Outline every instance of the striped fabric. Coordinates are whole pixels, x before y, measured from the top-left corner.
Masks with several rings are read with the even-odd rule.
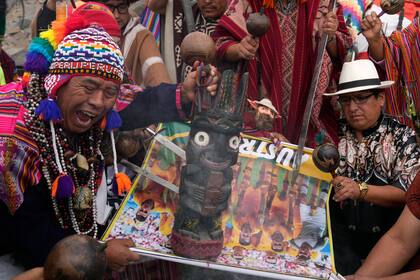
[[[103,30],[95,27],[89,27],[84,29],[74,31],[66,36],[58,46],[49,69],[49,74],[93,74],[109,80],[120,82],[123,80],[123,71],[124,59],[119,47],[110,36],[110,35]]]
[[[23,116],[25,111],[23,104],[26,99],[21,83],[11,83],[4,86],[0,87],[0,199],[8,206],[9,210],[12,214],[16,211],[23,201],[24,186],[32,186],[37,184],[41,177],[39,166],[40,165],[38,149],[36,144],[31,137],[29,132],[24,123]]]
[[[385,60],[385,66],[387,79],[396,81],[393,87],[390,88],[387,97],[386,109],[388,113],[396,117],[401,122],[407,124],[412,125],[412,121],[410,117],[414,109],[419,115],[420,111],[420,48],[420,21],[418,17],[403,31],[396,31],[388,38],[384,38]],[[410,102],[414,102],[414,106],[409,108]],[[405,86],[407,91],[403,90]]]
[[[160,18],[159,14],[152,11],[147,7],[146,7],[141,16],[140,23],[144,26],[152,33],[156,41],[156,43],[159,48],[160,44]]]

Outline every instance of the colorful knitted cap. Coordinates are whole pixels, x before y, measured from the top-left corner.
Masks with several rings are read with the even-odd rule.
[[[122,68],[123,63],[118,56],[122,57],[119,49],[108,34],[115,37],[121,37],[120,28],[111,11],[106,6],[99,3],[89,2],[77,8],[66,20],[62,21],[57,20],[52,22],[51,28],[46,31],[40,33],[40,36],[33,39],[29,47],[25,64],[25,70],[32,73],[37,73],[43,75],[54,72],[59,73],[63,65],[58,64],[50,65],[53,61],[66,62],[99,62],[99,65],[93,64],[74,65],[73,74],[86,67],[94,74],[106,74],[101,76],[107,79],[121,81],[123,73],[116,68]],[[57,50],[59,43],[61,49]],[[80,72],[82,74],[86,74],[86,71]],[[63,40],[68,41],[65,45]],[[110,70],[111,67],[117,70]],[[106,64],[106,68],[101,66]],[[94,44],[96,39],[98,43]],[[74,48],[79,45],[78,49]]]
[[[123,56],[117,44],[112,38],[102,27],[95,24],[85,27],[85,23],[75,20],[71,26],[66,22],[62,23],[58,22],[53,22],[52,29],[42,32],[39,37],[34,38],[29,47],[25,67],[26,71],[37,73],[41,75],[46,75],[44,82],[45,87],[48,97],[41,101],[35,112],[39,117],[46,121],[60,121],[62,118],[60,110],[55,102],[57,90],[75,76],[94,76],[119,83],[123,81],[123,69],[124,61]],[[110,115],[103,127],[109,131],[120,126],[121,121],[116,112],[111,110]],[[79,29],[71,29],[71,27],[75,28],[79,27]]]
[[[109,80],[113,80],[119,83],[123,80],[123,67],[124,61],[123,56],[118,46],[108,33],[105,32],[101,27],[95,26],[91,26],[81,30],[76,30],[65,37],[58,47],[54,54],[49,70],[49,74],[76,74],[97,76]]]

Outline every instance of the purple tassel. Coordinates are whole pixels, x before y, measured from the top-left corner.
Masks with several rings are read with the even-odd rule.
[[[106,118],[106,122],[105,129],[109,132],[120,127],[122,125],[122,121],[120,116],[119,115],[116,111],[112,109],[113,110],[108,111]]]
[[[37,52],[29,52],[26,57],[26,62],[25,60],[24,67],[25,71],[37,73],[42,74],[48,74],[50,63],[43,55]]]
[[[64,199],[69,198],[71,197],[75,190],[74,185],[72,178],[68,175],[63,175],[58,178],[58,184],[56,194],[56,199],[60,200]]]
[[[58,121],[62,119],[61,111],[57,104],[53,99],[47,98],[42,100],[41,101],[39,105],[36,109],[35,111],[35,115],[38,116],[45,121],[51,121],[49,120]]]

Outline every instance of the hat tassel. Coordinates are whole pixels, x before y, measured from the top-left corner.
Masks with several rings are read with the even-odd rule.
[[[61,164],[57,147],[56,135],[53,120],[49,120],[50,125],[53,148],[55,158],[57,167],[60,175],[55,179],[51,187],[51,195],[53,198],[60,199],[70,198],[75,191],[74,183],[71,177],[64,172]]]
[[[113,110],[108,111],[107,115],[103,118],[100,124],[100,126],[103,130],[104,129],[109,132],[120,127],[122,125],[122,121],[120,116],[119,115],[116,111],[112,109]]]
[[[61,111],[57,104],[54,100],[50,98],[47,98],[42,100],[41,101],[38,107],[36,108],[35,113],[36,116],[45,121],[57,121],[62,119]]]
[[[63,199],[70,198],[75,191],[75,189],[74,184],[72,179],[69,175],[65,174],[60,174],[55,180],[52,185],[51,192],[52,197],[57,199],[59,200]]]

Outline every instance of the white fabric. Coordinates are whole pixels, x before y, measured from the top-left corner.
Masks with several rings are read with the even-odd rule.
[[[105,174],[105,172],[103,172],[102,180],[100,185],[97,191],[96,199],[97,213],[97,223],[102,225],[106,225],[105,224],[113,208],[107,202],[107,182]]]
[[[383,14],[380,18],[383,24],[382,26],[382,30],[385,35],[387,37],[391,35],[397,28],[398,23],[399,19],[399,14],[390,15],[388,14]],[[356,49],[357,47],[358,53],[367,52],[368,48],[368,43],[365,37],[361,34],[358,34],[356,40],[355,45]],[[382,10],[380,7],[374,4],[372,7],[366,14],[370,14],[374,11],[378,15]],[[402,24],[402,28],[406,28],[411,22],[410,20],[404,17]]]
[[[299,247],[305,242],[309,244],[313,248],[315,248],[318,242],[319,242],[326,227],[326,210],[318,206],[315,211],[311,211],[311,206],[304,204],[300,204],[300,212],[302,224],[302,228],[301,232],[297,238],[292,241]]]
[[[136,17],[132,17],[127,24],[123,34],[124,38],[123,47],[123,55],[125,59],[128,55],[129,51],[133,42],[136,37],[137,33],[146,29],[144,26],[140,24],[138,18]]]
[[[173,23],[173,4],[174,6],[173,0],[168,0],[166,7],[165,16],[164,32],[163,49],[163,53],[166,67],[170,78],[173,83],[177,82],[176,68],[175,64],[174,45],[174,39],[173,34],[174,30]]]
[[[162,64],[164,63],[161,57],[157,56],[152,56],[154,57],[150,57],[145,60],[142,66],[142,76],[145,77],[146,77],[147,72],[151,66],[157,63],[161,63]]]

